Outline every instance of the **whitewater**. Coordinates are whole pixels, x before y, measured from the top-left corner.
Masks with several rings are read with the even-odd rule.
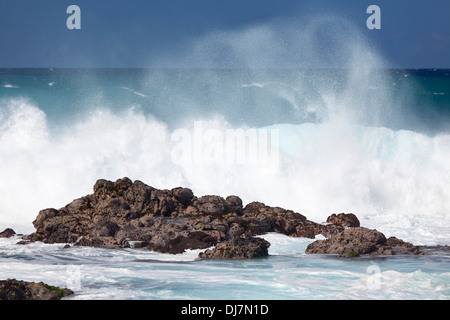
[[[199,74],[195,71],[167,72],[161,85],[161,75],[149,70],[133,71],[76,71],[22,70],[2,74],[1,78],[9,78],[11,73],[18,72],[21,80],[14,85],[20,88],[2,88],[0,143],[2,151],[0,162],[2,181],[0,190],[3,197],[0,207],[2,225],[31,225],[39,210],[50,207],[60,208],[76,198],[91,193],[95,181],[100,178],[114,180],[126,176],[134,180],[140,180],[157,188],[189,187],[198,195],[215,194],[225,196],[232,194],[240,196],[245,203],[257,201],[294,210],[317,222],[324,222],[331,213],[351,212],[357,215],[364,225],[419,245],[446,244],[449,236],[450,187],[449,180],[450,135],[447,128],[436,131],[435,122],[448,118],[448,106],[429,106],[437,119],[398,124],[393,118],[408,119],[414,110],[404,116],[406,105],[390,106],[395,110],[381,114],[373,109],[377,103],[386,103],[386,88],[373,89],[361,87],[349,97],[347,90],[318,94],[323,88],[323,72],[291,72],[289,78],[284,80],[318,78],[317,83],[307,83],[315,92],[301,82],[268,84],[263,87],[245,86],[255,75],[251,73],[243,75],[241,71],[214,71],[215,83],[206,89],[202,87],[212,78],[211,71]],[[226,132],[239,130],[257,133],[256,139],[246,144],[270,144],[254,159],[232,157],[226,162]],[[229,107],[235,110],[224,109],[229,97],[240,98],[254,95],[255,101],[239,101]],[[289,107],[281,124],[270,114]],[[149,84],[129,91],[130,76],[136,87],[145,75]],[[159,87],[170,82],[171,78],[180,81],[161,94]],[[180,104],[179,98],[195,105],[176,110],[171,106]],[[195,90],[209,91],[210,101],[200,110],[205,94]],[[328,77],[328,81],[343,86],[340,75]],[[181,130],[192,138],[188,142],[176,135]],[[376,91],[370,100],[358,90]],[[376,125],[384,120],[383,115],[393,124]],[[367,112],[361,113],[360,103],[366,103]],[[390,77],[403,80],[405,72]],[[208,133],[223,133],[218,139]],[[190,157],[182,157],[182,151],[189,151]],[[260,108],[260,114],[256,117],[253,108]],[[74,95],[88,101],[73,100]],[[396,101],[398,93],[394,91],[392,99]],[[161,98],[168,105],[159,106]],[[221,75],[223,83],[221,88],[218,83]],[[415,125],[416,131],[405,127]],[[137,96],[134,91],[146,92]],[[428,82],[436,78],[429,75]],[[448,101],[448,95],[441,100]],[[441,81],[450,81],[445,77]]]
[[[450,245],[450,70],[390,70],[372,48],[353,32],[350,43],[334,41],[330,50],[295,50],[291,58],[310,62],[309,67],[297,68],[282,67],[286,59],[280,59],[280,68],[264,68],[266,61],[277,61],[286,48],[280,41],[280,30],[266,26],[255,26],[244,30],[211,34],[193,43],[191,52],[170,68],[129,69],[0,69],[0,231],[10,226],[18,233],[28,234],[34,231],[32,223],[41,209],[62,207],[75,199],[91,193],[97,179],[116,180],[123,177],[139,180],[158,189],[171,189],[179,186],[191,188],[195,195],[238,195],[245,204],[255,201],[296,211],[321,224],[333,213],[354,213],[364,226],[418,245]],[[25,246],[15,245],[21,238],[0,239],[0,279],[13,278],[28,281],[41,281],[70,288],[77,293],[69,299],[450,299],[449,255],[444,251],[432,250],[429,256],[376,257],[347,259],[303,253],[312,239],[297,239],[275,234],[263,235],[270,242],[269,257],[247,261],[194,261],[199,252],[189,251],[180,255],[168,255],[131,248],[114,250],[33,243]],[[314,28],[300,33],[283,32],[283,39],[314,48]],[[234,62],[237,56],[245,65],[241,68],[216,68],[214,61]],[[345,64],[345,68],[322,67],[335,59]],[[227,139],[227,133],[235,134],[233,139],[244,133],[243,144]],[[273,45],[267,50],[261,45],[267,42]],[[196,66],[200,62],[207,65],[203,69]],[[231,50],[217,50],[224,46]]]

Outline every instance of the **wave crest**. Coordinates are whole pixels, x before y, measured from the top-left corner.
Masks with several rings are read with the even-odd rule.
[[[115,179],[125,176],[143,181],[158,188],[191,187],[196,195],[215,194],[226,196],[232,194],[239,195],[245,203],[258,201],[295,210],[318,222],[324,221],[331,213],[354,212],[366,226],[372,226],[387,234],[398,235],[399,229],[405,241],[433,244],[449,238],[449,231],[441,225],[449,225],[450,199],[450,162],[450,134],[431,137],[410,131],[363,126],[337,122],[331,123],[288,125],[277,125],[256,129],[279,130],[279,161],[277,170],[262,172],[261,167],[247,163],[210,162],[206,163],[181,163],[173,160],[173,150],[176,145],[172,138],[174,132],[163,123],[132,108],[121,112],[113,112],[107,109],[98,109],[87,114],[62,130],[50,131],[43,111],[25,99],[10,100],[0,114],[0,159],[1,193],[3,197],[0,207],[0,223],[23,221],[29,224],[41,209],[49,207],[61,207],[76,198],[92,192],[92,187],[98,178]],[[204,120],[204,128],[212,128],[217,132],[225,132],[231,126],[221,118]],[[217,140],[205,138],[201,141],[207,153],[217,151]],[[417,227],[405,226],[405,218]],[[192,126],[186,126],[185,130],[194,134]],[[439,230],[439,234],[433,234],[433,230]]]

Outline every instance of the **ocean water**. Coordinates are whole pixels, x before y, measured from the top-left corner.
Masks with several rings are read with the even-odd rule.
[[[72,288],[77,293],[67,299],[80,300],[222,300],[353,300],[411,300],[421,299],[448,300],[450,296],[449,282],[450,278],[449,265],[450,256],[444,252],[426,256],[403,256],[344,259],[320,255],[307,255],[303,252],[312,240],[291,238],[278,234],[269,234],[264,236],[272,244],[269,250],[270,256],[266,258],[234,261],[194,261],[199,251],[195,250],[178,255],[163,254],[135,249],[106,249],[75,247],[63,250],[63,245],[46,245],[38,242],[25,246],[13,245],[17,239],[0,239],[1,277],[21,279],[28,281],[42,281],[54,285]]]
[[[209,194],[240,196],[245,204],[256,201],[297,211],[316,222],[324,222],[331,213],[351,212],[357,215],[362,225],[419,245],[449,245],[450,238],[450,70],[403,70],[379,68],[375,65],[362,66],[347,69],[5,69],[0,71],[0,230],[11,226],[19,233],[33,233],[32,222],[40,210],[49,207],[59,208],[89,193],[98,178],[114,180],[127,176],[158,188],[190,187],[197,196]],[[13,245],[18,239],[0,239],[0,279],[13,278],[70,287],[77,293],[70,299],[450,299],[449,256],[441,252],[425,256],[376,257],[355,259],[305,255],[304,250],[311,239],[296,239],[271,234],[265,235],[272,244],[268,258],[245,261],[194,261],[197,251],[174,256],[133,249],[110,250],[90,248],[62,249],[63,245],[32,244],[25,246]]]

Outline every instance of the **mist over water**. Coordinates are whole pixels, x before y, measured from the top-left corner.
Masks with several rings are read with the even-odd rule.
[[[331,213],[354,212],[364,225],[418,244],[447,244],[450,237],[450,144],[448,75],[419,75],[412,72],[387,70],[387,63],[353,26],[342,18],[324,15],[300,26],[294,21],[283,22],[275,21],[238,30],[214,31],[191,42],[189,50],[163,57],[157,64],[173,66],[169,69],[118,70],[3,70],[0,74],[0,206],[0,228],[15,224],[31,224],[39,210],[49,207],[60,208],[74,199],[90,193],[96,180],[102,178],[114,180],[126,176],[158,188],[191,187],[197,196],[211,194],[240,196],[244,202],[257,201],[298,211],[314,221],[323,222]],[[195,137],[195,121],[200,121],[202,126],[225,134],[226,130],[255,129],[269,133],[277,131],[280,137],[276,147],[278,158],[276,169],[258,163],[192,162],[174,161],[174,150],[181,142],[174,139],[174,132],[182,128]],[[202,137],[202,152],[217,150],[217,140]],[[427,118],[420,115],[428,109]]]

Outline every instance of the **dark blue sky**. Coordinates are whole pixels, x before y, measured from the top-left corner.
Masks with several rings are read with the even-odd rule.
[[[205,67],[243,67],[293,67],[318,66],[339,66],[344,60],[335,56],[348,54],[343,48],[363,41],[365,50],[375,50],[383,59],[386,66],[402,68],[450,68],[450,0],[340,0],[277,0],[109,0],[0,0],[0,34],[1,40],[0,67],[187,67],[199,67],[205,61]],[[67,15],[66,10],[71,3],[81,7],[81,30],[68,30],[66,26]],[[367,15],[366,10],[371,3],[381,7],[381,30],[369,30],[366,26]]]

